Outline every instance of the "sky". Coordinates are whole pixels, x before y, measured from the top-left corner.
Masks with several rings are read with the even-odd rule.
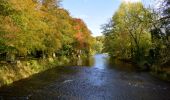
[[[108,22],[109,20],[118,9],[122,1],[129,2],[133,2],[142,1],[140,0],[63,0],[61,4],[61,6],[69,11],[71,16],[76,18],[80,18],[83,19],[83,20],[91,31],[93,36],[98,36],[102,35],[102,31],[101,26],[102,25]],[[153,0],[142,0],[143,4],[145,5],[149,5],[149,3]]]

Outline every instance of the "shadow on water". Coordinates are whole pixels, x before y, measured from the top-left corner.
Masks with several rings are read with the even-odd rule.
[[[133,72],[138,71],[137,69],[137,65],[130,62],[124,62],[120,60],[114,59],[110,59],[108,60],[109,66],[109,68],[116,69],[117,70],[129,72]]]
[[[28,78],[17,81],[10,85],[7,85],[0,88],[0,100],[26,100],[33,95],[34,92],[40,89],[40,91],[43,87],[48,86],[55,83],[59,83],[68,82],[72,80],[68,80],[65,78],[63,77],[70,76],[77,73],[78,72],[82,72],[79,69],[79,68],[84,67],[92,67],[94,64],[94,58],[92,57],[88,57],[90,58],[83,59],[79,59],[72,62],[66,66],[58,66],[52,69],[50,69],[41,73],[36,74]],[[76,68],[79,67],[78,69]],[[73,67],[74,66],[76,67]]]
[[[98,54],[94,56],[94,63],[93,67],[101,69],[110,69],[122,71],[129,72],[133,72],[137,71],[137,65],[134,64],[130,62],[123,62],[123,61],[110,58],[109,58],[108,54]]]
[[[79,62],[80,66],[60,66],[32,76],[26,79],[15,82],[9,86],[5,86],[0,88],[0,100],[170,100],[169,93],[170,95],[170,85],[167,83],[161,81],[152,77],[148,74],[144,73],[140,73],[134,72],[134,65],[120,62],[119,61],[115,61],[110,64],[108,63],[109,59],[107,54],[97,54],[92,58],[86,59],[88,60],[83,60]]]
[[[48,70],[42,73],[36,74],[26,79],[21,80],[13,83],[13,84],[6,86],[0,88],[0,95],[2,95],[8,98],[17,96],[18,98],[18,96],[22,96],[24,95],[28,96],[28,93],[30,96],[32,91],[32,94],[35,89],[40,89],[45,86],[53,83],[56,81],[64,81],[60,79],[62,75],[62,74],[69,75],[74,74],[79,70],[75,70],[77,69],[66,67],[68,68],[61,66],[51,69]]]

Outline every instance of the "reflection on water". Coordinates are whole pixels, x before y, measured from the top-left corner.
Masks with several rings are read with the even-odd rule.
[[[79,66],[83,65],[82,59],[81,59],[79,55],[77,62],[78,67]]]
[[[90,57],[81,58],[80,56],[76,58],[69,58],[73,60],[70,62],[71,63],[67,65],[71,66],[81,66],[92,67],[94,64],[94,57],[90,56]]]
[[[68,66],[63,66],[54,68],[38,74],[26,79],[18,81],[13,84],[6,86],[0,88],[0,100],[170,100],[169,93],[170,95],[170,85],[166,83],[152,77],[148,74],[144,73],[137,73],[132,71],[127,73],[125,70],[135,66],[128,64],[116,61],[114,61],[112,65],[108,65],[108,54],[98,54],[91,58],[87,59],[83,59],[79,62],[80,66],[84,65],[86,67]],[[116,70],[120,68],[122,70]],[[74,61],[77,62],[78,60]]]
[[[132,72],[136,71],[137,65],[134,64],[130,62],[126,63],[128,62],[124,62],[120,60],[114,59],[109,59],[109,61],[108,61],[111,68],[112,68],[123,71]]]
[[[101,69],[105,69],[107,66],[108,55],[106,54],[98,54],[94,56],[94,66],[93,67]]]

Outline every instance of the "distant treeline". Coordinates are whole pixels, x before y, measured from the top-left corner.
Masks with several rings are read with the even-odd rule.
[[[104,36],[96,36],[95,39],[95,44],[93,46],[93,50],[95,50],[95,53],[98,54],[103,53],[103,46],[104,40]]]

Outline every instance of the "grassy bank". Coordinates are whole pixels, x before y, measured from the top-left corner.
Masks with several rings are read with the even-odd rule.
[[[59,59],[51,59],[53,58],[45,59],[31,60],[23,61],[19,61],[19,60],[13,63],[8,63],[4,62],[3,64],[1,61],[0,68],[0,87],[4,85],[7,85],[13,83],[15,81],[16,81],[29,77],[34,74],[42,72],[48,69],[53,68],[57,66],[64,65],[68,63],[69,63],[69,59],[65,57],[63,57]]]
[[[158,78],[163,80],[168,81],[170,82],[170,68],[169,67],[163,68],[158,67],[154,65],[152,68],[151,73],[152,75]]]
[[[170,69],[169,65],[164,66],[162,65],[152,65],[152,66],[147,63],[147,61],[143,61],[136,63],[132,60],[130,59],[114,58],[110,58],[110,64],[116,64],[118,68],[119,69],[129,71],[137,70],[138,71],[143,71],[151,73],[151,75],[152,75],[157,78],[165,81],[169,81],[170,83]]]

